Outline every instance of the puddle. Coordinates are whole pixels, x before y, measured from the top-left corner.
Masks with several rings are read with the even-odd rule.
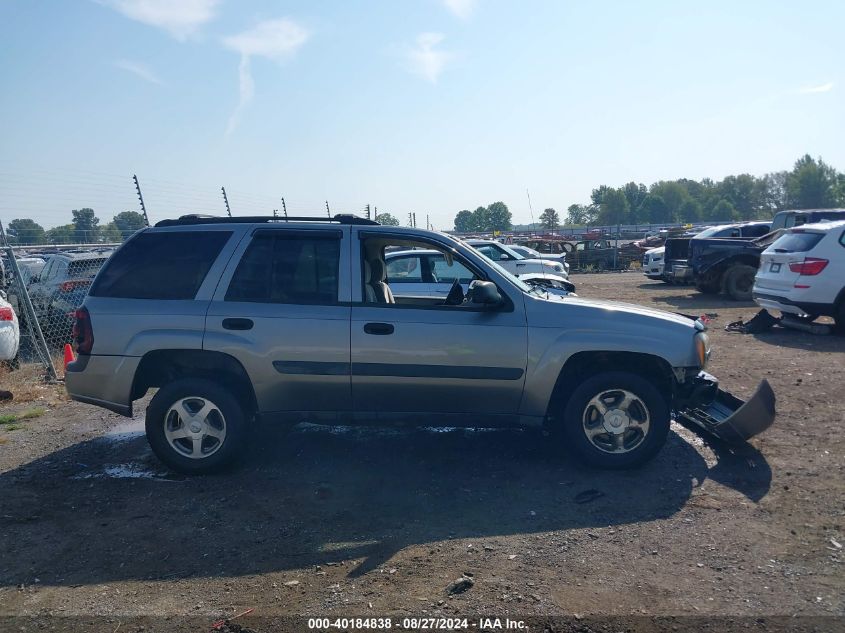
[[[172,474],[159,472],[145,468],[136,464],[127,463],[125,464],[114,464],[105,466],[101,471],[81,473],[72,478],[77,479],[108,478],[121,479],[147,479],[165,481],[173,481],[174,477]]]
[[[121,423],[115,426],[102,436],[103,440],[109,442],[124,442],[133,440],[145,435],[145,418],[140,418]]]

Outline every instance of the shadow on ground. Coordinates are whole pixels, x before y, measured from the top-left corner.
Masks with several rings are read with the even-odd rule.
[[[538,435],[516,431],[450,431],[354,429],[342,430],[305,426],[286,433],[262,428],[243,465],[221,476],[189,478],[168,476],[153,458],[142,435],[108,437],[77,444],[0,475],[3,500],[0,516],[0,583],[7,586],[39,580],[42,585],[78,585],[124,580],[222,576],[229,577],[322,565],[344,560],[360,560],[351,577],[379,567],[403,547],[455,538],[484,538],[598,526],[611,526],[670,517],[684,506],[694,487],[710,477],[756,500],[767,493],[772,477],[766,460],[750,446],[737,453],[717,444],[711,446],[718,463],[710,468],[698,450],[674,432],[658,458],[640,470],[624,472],[595,471],[553,456]],[[590,489],[604,494],[588,503],[578,503]]]

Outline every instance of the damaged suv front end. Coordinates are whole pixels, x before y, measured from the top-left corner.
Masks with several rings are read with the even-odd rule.
[[[700,320],[695,320],[696,333],[694,337],[695,353],[700,366],[673,369],[675,388],[673,395],[673,408],[677,421],[694,426],[723,440],[732,443],[741,443],[763,432],[773,424],[775,417],[775,395],[767,380],[762,380],[749,400],[745,401],[720,388],[718,379],[705,371],[711,350],[705,324]]]

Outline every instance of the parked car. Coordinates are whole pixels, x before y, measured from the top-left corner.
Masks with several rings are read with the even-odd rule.
[[[811,209],[807,210],[786,210],[776,213],[772,221],[771,231],[790,228],[803,225],[808,224],[845,219],[845,209]]]
[[[547,260],[559,263],[563,266],[564,270],[568,275],[570,267],[566,260],[566,253],[565,251],[553,254],[543,254],[523,244],[509,244],[509,248],[528,259],[532,259]]]
[[[67,251],[55,254],[49,257],[40,273],[32,277],[28,290],[33,306],[48,345],[59,347],[70,340],[74,312],[81,304],[96,274],[111,254],[111,250],[99,251]]]
[[[4,292],[0,290],[0,362],[6,362],[10,361],[14,362],[17,357],[19,350],[20,339],[19,324],[17,316],[11,305],[7,300]]]
[[[513,274],[519,276],[526,273],[537,273],[554,275],[566,278],[568,276],[567,269],[559,262],[537,259],[528,259],[508,246],[492,240],[477,240],[473,239],[466,242],[482,254]]]
[[[642,268],[644,275],[648,278],[654,280],[664,280],[664,261],[665,247],[661,247],[653,248],[649,250],[643,255]]]
[[[664,259],[664,274],[670,283],[694,283],[699,291],[707,293],[727,292],[735,300],[750,300],[754,274],[761,249],[753,241],[770,233],[771,222],[747,222],[737,224],[717,226],[704,230],[693,237],[671,238],[666,241]]]
[[[546,428],[555,447],[568,449],[592,465],[627,468],[651,459],[665,442],[673,414],[731,441],[741,441],[767,428],[774,419],[774,396],[765,380],[746,404],[719,389],[716,379],[703,371],[711,352],[705,325],[691,318],[637,306],[552,294],[528,285],[468,245],[445,234],[420,229],[386,226],[349,215],[331,219],[217,218],[186,216],[138,231],[123,244],[100,271],[75,319],[76,358],[66,369],[66,386],[71,398],[132,416],[133,403],[153,387],[158,389],[146,412],[146,434],[156,455],[173,469],[190,473],[215,471],[234,459],[248,435],[259,431],[251,422],[373,423]],[[403,297],[394,293],[388,280],[384,249],[393,245],[437,251],[473,274],[466,294],[459,283],[447,297]]]
[[[803,225],[788,230],[764,250],[760,258],[760,266],[755,278],[752,295],[755,302],[762,307],[800,316],[811,322],[821,315],[834,317],[838,331],[845,333],[845,219],[837,221]]]

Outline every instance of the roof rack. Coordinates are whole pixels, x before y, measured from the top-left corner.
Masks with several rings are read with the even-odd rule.
[[[366,219],[353,214],[337,214],[332,217],[306,216],[237,216],[233,217],[196,214],[182,215],[176,219],[168,219],[157,222],[156,227],[178,226],[206,224],[252,223],[319,222],[329,222],[347,225],[381,225],[377,221]]]

